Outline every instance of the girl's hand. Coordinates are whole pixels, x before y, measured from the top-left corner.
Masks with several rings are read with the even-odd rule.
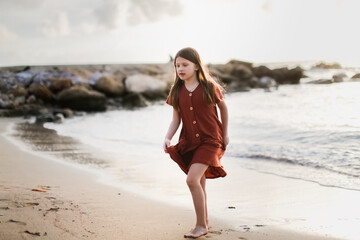
[[[228,135],[224,135],[226,136],[223,136],[223,143],[225,149],[229,143],[229,139]]]
[[[163,146],[164,152],[167,153],[168,153],[167,149],[170,145],[170,140],[166,138],[164,141]]]

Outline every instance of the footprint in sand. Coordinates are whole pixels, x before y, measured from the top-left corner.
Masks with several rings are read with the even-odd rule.
[[[211,234],[212,236],[212,234],[217,235],[221,235],[222,233],[223,232],[219,231],[212,230],[207,233],[209,234],[204,237],[208,238],[212,238]]]
[[[34,236],[40,236],[40,233],[38,232],[31,232],[27,230],[25,231],[24,232],[24,233]]]
[[[8,223],[15,223],[21,225],[26,225],[26,223],[24,222],[19,221],[11,219],[6,222]]]

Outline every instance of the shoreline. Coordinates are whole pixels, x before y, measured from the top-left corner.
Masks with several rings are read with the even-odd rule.
[[[120,188],[107,185],[100,183],[95,174],[63,163],[61,160],[55,161],[38,152],[28,152],[7,139],[4,135],[6,129],[15,119],[1,119],[0,120],[0,181],[0,239],[26,238],[36,236],[54,239],[114,239],[115,235],[118,239],[183,239],[183,234],[189,230],[195,220],[193,211],[145,198],[134,193],[127,192]],[[209,213],[213,228],[207,236],[217,239],[267,239],[271,240],[308,239],[349,239],[347,238],[333,238],[325,234],[311,234],[311,235],[289,228],[289,224],[284,223],[276,225],[262,225],[262,222],[256,222],[257,216],[263,209],[255,211],[254,206],[250,201],[255,199],[262,204],[267,204],[265,197],[269,190],[256,194],[252,186],[245,186],[243,190],[245,205],[245,215],[241,213],[239,224],[234,222],[228,223],[219,217],[215,217]],[[306,186],[299,190],[311,189],[304,194],[320,190],[322,198],[327,191],[320,186],[294,181],[276,176],[269,176],[249,170],[243,170],[244,176],[234,176],[229,180],[252,185],[255,183],[265,185],[259,189],[267,187],[262,181],[272,179],[281,191],[282,185],[288,185],[293,187]],[[282,204],[291,205],[290,198],[285,198]],[[31,189],[45,190],[47,192],[36,192]],[[295,203],[300,207],[307,203]],[[282,201],[269,205],[274,207]],[[349,195],[360,195],[348,191]]]

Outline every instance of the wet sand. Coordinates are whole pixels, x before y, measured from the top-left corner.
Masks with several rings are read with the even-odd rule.
[[[34,151],[29,151],[9,140],[4,134],[9,124],[20,119],[0,119],[0,239],[140,239],[183,239],[183,235],[192,227],[195,220],[193,211],[179,207],[163,204],[120,189],[100,183],[93,171],[81,166],[77,167],[62,160],[55,160],[48,156]],[[233,180],[246,179],[241,185],[243,194],[244,210],[241,216],[235,216],[242,224],[227,222],[215,217],[210,217],[212,227],[208,235],[200,239],[217,239],[280,240],[303,239],[313,240],[328,239],[352,239],[351,234],[343,238],[333,238],[331,234],[327,234],[316,230],[305,233],[297,230],[286,223],[279,225],[264,225],[262,219],[255,218],[270,207],[274,212],[269,214],[269,218],[282,214],[286,216],[285,211],[294,208],[293,216],[300,211],[317,210],[322,207],[320,214],[324,214],[324,218],[337,216],[344,219],[345,225],[339,227],[338,231],[347,231],[343,226],[348,226],[352,230],[353,219],[345,209],[352,208],[357,211],[357,205],[349,206],[352,202],[345,200],[352,196],[352,201],[358,201],[360,193],[339,189],[325,188],[312,183],[304,183],[300,181],[273,176],[244,169],[243,175],[233,178]],[[59,155],[52,147],[47,148],[58,158],[75,153],[80,156],[80,162],[86,159],[90,161],[101,161],[90,156],[78,149],[72,139],[66,139],[70,142],[57,142],[57,146],[62,146]],[[284,188],[291,189],[289,197],[276,196],[276,192],[284,192]],[[344,201],[339,198],[326,200],[328,196],[336,196],[343,193]],[[339,205],[345,207],[334,212],[326,211]],[[305,217],[315,216],[314,221],[321,221],[318,215],[309,214]],[[51,144],[58,140],[50,138],[43,142]],[[307,208],[311,197],[316,203]],[[298,199],[296,193],[302,192],[302,198]],[[255,184],[263,187],[254,189]],[[312,219],[302,219],[307,222]],[[63,150],[68,147],[68,151]]]

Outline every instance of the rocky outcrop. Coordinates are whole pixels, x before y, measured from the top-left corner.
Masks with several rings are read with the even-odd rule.
[[[163,64],[138,64],[104,65],[56,66],[33,66],[0,68],[0,115],[45,115],[38,121],[47,121],[53,119],[62,119],[61,116],[68,117],[62,113],[59,113],[59,109],[69,108],[75,111],[103,111],[109,107],[113,109],[122,107],[129,108],[143,107],[149,105],[151,101],[161,99],[165,100],[175,77],[173,62]],[[270,69],[265,66],[255,66],[251,63],[237,60],[232,60],[225,64],[208,65],[210,72],[224,85],[229,92],[238,91],[249,91],[253,88],[262,88],[268,91],[277,88],[279,84],[297,84],[303,76],[301,68],[289,69],[285,68],[277,69]],[[55,114],[61,114],[59,118]]]
[[[300,84],[300,79],[304,77],[303,70],[302,68],[298,67],[292,69],[286,68],[279,68],[271,70],[267,67],[262,65],[254,67],[251,63],[233,60],[228,63],[224,65],[209,65],[210,72],[222,82],[226,84],[228,91],[247,91],[253,88],[264,88],[265,90],[269,90],[269,86],[277,86],[280,84]],[[272,82],[275,81],[276,83]]]
[[[74,86],[70,88],[65,90],[64,90],[57,95],[57,100],[60,106],[70,108],[75,110],[92,111],[102,111],[106,110],[106,96],[103,94],[94,90],[90,90],[83,86]]]
[[[332,69],[341,69],[341,65],[337,63],[327,63],[321,62],[313,66],[315,68]]]

